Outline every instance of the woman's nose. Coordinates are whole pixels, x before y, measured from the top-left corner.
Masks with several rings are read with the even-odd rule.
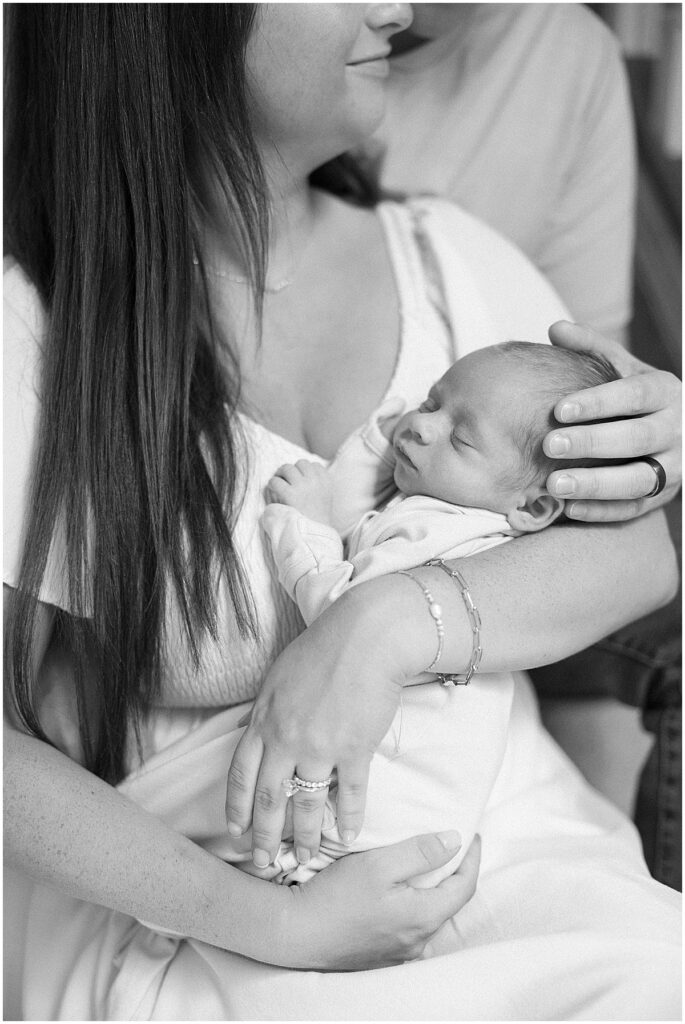
[[[413,19],[412,5],[408,3],[373,3],[367,5],[366,16],[365,20],[369,28],[376,30],[386,30],[388,38],[398,32],[405,30],[410,26]]]

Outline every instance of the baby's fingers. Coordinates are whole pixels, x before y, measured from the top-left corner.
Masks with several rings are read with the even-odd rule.
[[[267,498],[273,501],[283,503],[286,498],[291,492],[291,484],[287,482],[282,478],[275,476],[268,481],[266,492]]]

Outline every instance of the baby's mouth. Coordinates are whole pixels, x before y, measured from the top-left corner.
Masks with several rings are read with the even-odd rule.
[[[402,463],[408,464],[412,469],[416,470],[416,467],[412,461],[407,454],[402,444],[403,443],[399,441],[395,443],[395,448],[396,454]]]

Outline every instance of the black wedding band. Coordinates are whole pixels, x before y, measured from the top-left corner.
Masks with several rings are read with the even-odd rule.
[[[666,483],[666,474],[664,469],[659,461],[652,457],[644,457],[640,460],[646,463],[654,470],[656,477],[656,481],[653,490],[644,497],[651,498],[658,495],[664,490]]]

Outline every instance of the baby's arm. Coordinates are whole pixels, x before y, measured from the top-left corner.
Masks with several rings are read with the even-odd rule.
[[[261,518],[262,527],[268,536],[280,583],[297,604],[304,619],[308,625],[346,589],[354,572],[354,565],[345,560],[342,539],[330,521],[333,499],[331,482],[324,466],[301,459],[296,465],[288,464],[281,467],[267,485],[267,495],[272,498]]]

